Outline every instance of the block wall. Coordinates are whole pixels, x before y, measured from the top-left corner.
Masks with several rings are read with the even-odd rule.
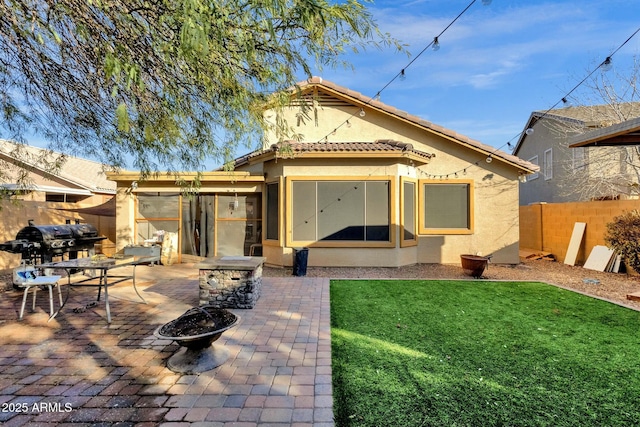
[[[583,265],[595,245],[605,245],[606,226],[617,216],[629,211],[640,208],[640,200],[622,200],[620,201],[603,201],[560,203],[538,203],[520,207],[520,248],[545,251],[553,254],[558,261],[563,262],[569,245],[575,222],[583,222],[587,224],[576,262],[579,265]]]

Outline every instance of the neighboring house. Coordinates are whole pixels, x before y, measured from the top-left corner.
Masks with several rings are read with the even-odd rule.
[[[640,145],[640,116],[617,124],[587,132],[586,133],[574,136],[569,139],[569,148],[601,147],[628,146],[636,147]]]
[[[160,231],[177,233],[179,250],[183,259],[219,255],[247,255],[261,249],[269,265],[291,266],[293,248],[310,247],[309,266],[377,266],[396,267],[418,263],[459,263],[461,254],[494,254],[493,262],[519,263],[518,180],[538,169],[532,164],[378,101],[372,101],[361,94],[316,77],[301,83],[292,92],[291,107],[284,112],[287,121],[301,140],[279,142],[270,134],[263,148],[236,159],[234,172],[215,171],[203,174],[198,194],[194,197],[182,197],[176,184],[176,177],[162,175],[142,182],[136,172],[111,173],[107,176],[118,183],[117,207],[118,247],[152,238]],[[307,120],[299,113],[301,102],[310,108]],[[188,182],[195,175],[185,173],[177,177]],[[275,112],[267,111],[264,117],[275,122]]]
[[[92,223],[106,238],[105,245],[115,244],[115,209],[114,196],[116,192],[116,184],[108,180],[100,163],[71,156],[65,156],[66,160],[56,173],[48,172],[43,165],[48,157],[49,161],[60,153],[52,153],[47,150],[6,140],[0,140],[0,163],[3,169],[0,181],[0,186],[5,198],[0,201],[2,218],[0,232],[0,242],[13,240],[19,230],[28,225],[28,220],[32,219],[37,225],[54,224],[63,224],[67,221],[73,222]],[[0,270],[15,267],[20,264],[20,256],[0,251]],[[24,185],[18,184],[18,175],[28,172],[28,183]]]
[[[530,176],[520,186],[520,205],[542,202],[552,203],[637,197],[637,190],[640,162],[637,149],[629,144],[625,147],[611,147],[599,148],[605,144],[573,144],[592,132],[605,135],[616,133],[616,127],[622,123],[640,116],[640,103],[624,103],[626,104],[570,107],[543,112],[539,111],[532,113],[512,154],[540,166],[540,172]]]

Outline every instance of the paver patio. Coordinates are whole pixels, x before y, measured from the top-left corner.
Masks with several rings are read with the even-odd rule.
[[[36,313],[26,309],[23,321],[17,321],[22,292],[11,290],[0,294],[0,422],[3,426],[42,425],[186,426],[191,425],[222,426],[333,426],[329,313],[329,280],[324,278],[290,277],[281,278],[263,277],[262,296],[253,310],[231,310],[241,317],[239,324],[225,333],[213,345],[223,345],[230,350],[230,358],[222,366],[198,375],[177,374],[166,368],[166,361],[179,347],[174,343],[156,338],[153,333],[158,326],[178,317],[191,307],[198,305],[198,271],[191,263],[171,266],[138,267],[136,271],[138,287],[148,304],[141,304],[128,281],[109,288],[112,323],[107,325],[104,303],[86,308],[96,298],[97,290],[92,288],[72,288],[66,305],[56,318],[48,322],[48,296],[46,292],[39,293]]]

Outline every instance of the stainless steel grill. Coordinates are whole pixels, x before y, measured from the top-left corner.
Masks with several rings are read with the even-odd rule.
[[[29,225],[21,229],[13,240],[0,244],[0,250],[12,253],[21,253],[22,259],[32,264],[52,262],[54,256],[61,256],[68,253],[70,258],[76,258],[79,251],[92,249],[95,243],[103,240],[107,237],[98,235],[97,229],[92,224],[69,223],[61,225],[34,225],[33,220],[29,220]]]

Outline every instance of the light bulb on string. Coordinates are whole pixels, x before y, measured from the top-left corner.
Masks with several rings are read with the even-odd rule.
[[[406,79],[405,69],[402,69],[400,73],[399,78],[401,81],[405,81]]]
[[[612,67],[612,61],[611,57],[607,57],[600,66],[601,70],[605,72],[610,71]]]
[[[492,156],[488,156],[486,159],[486,161],[487,163],[491,163],[493,161]]]
[[[351,128],[352,125],[351,124],[349,120],[346,121],[346,126],[347,128]]]
[[[440,45],[439,42],[438,37],[434,37],[433,41],[432,46],[433,51],[438,51],[440,49]]]
[[[525,132],[526,135],[532,135],[534,133],[534,129],[532,128],[527,128]]]
[[[360,117],[365,117],[366,115],[366,113],[363,108],[361,108],[359,114]]]

